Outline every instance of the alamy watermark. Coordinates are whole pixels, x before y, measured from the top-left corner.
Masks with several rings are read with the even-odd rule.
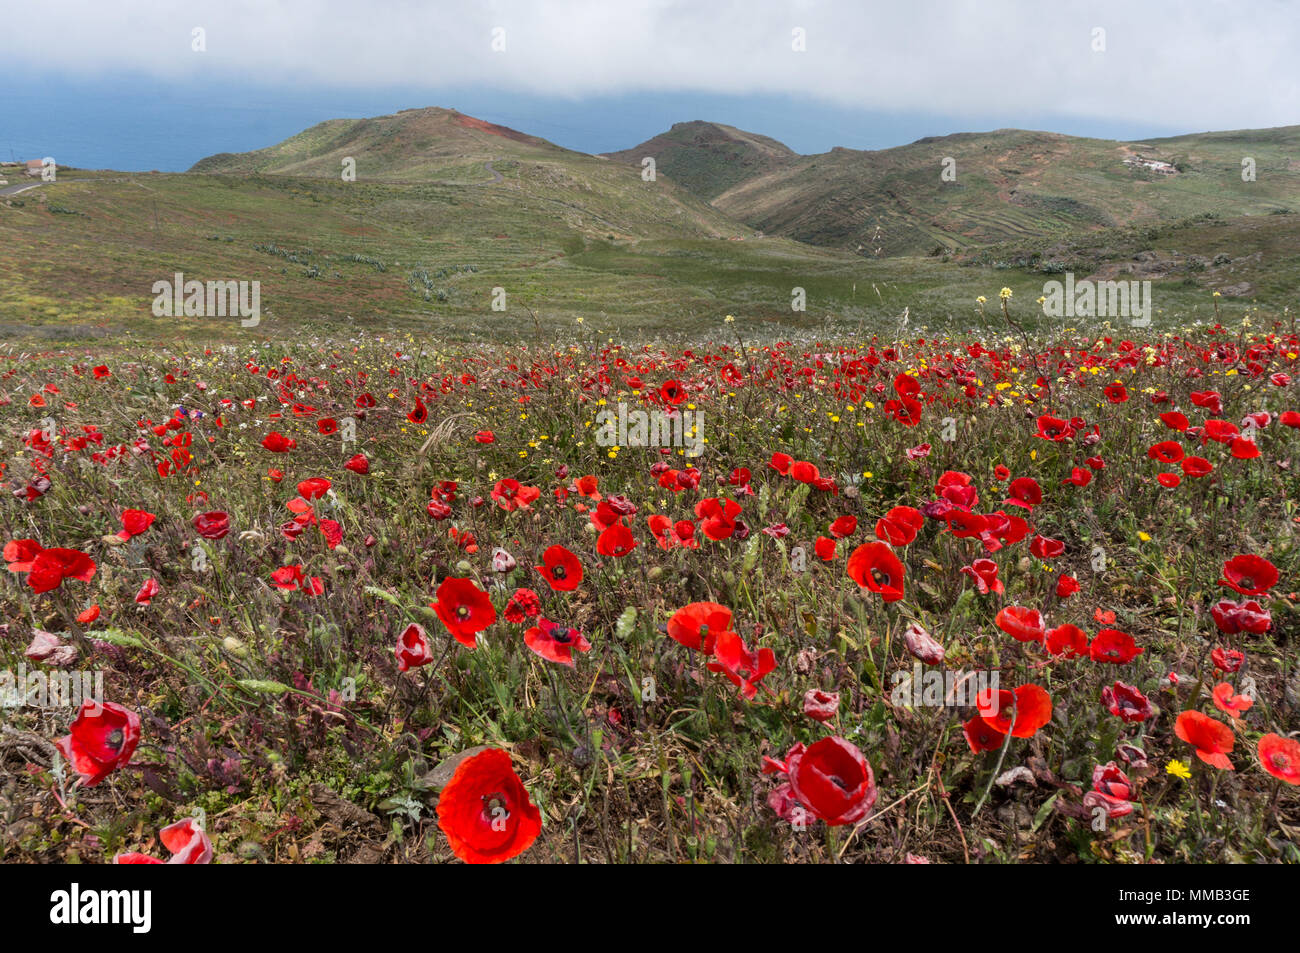
[[[596,421],[599,426],[595,439],[598,446],[635,448],[658,447],[684,447],[686,456],[697,457],[702,453],[704,440],[702,432],[703,412],[690,410],[680,411],[655,408],[649,411],[632,409],[624,402],[619,402],[617,410],[604,409],[597,413]]]
[[[1151,280],[1114,281],[1110,280],[1097,282],[1086,279],[1076,282],[1073,272],[1066,272],[1064,282],[1053,280],[1044,283],[1042,305],[1045,316],[1053,318],[1128,318],[1133,327],[1145,327],[1150,325],[1152,307]]]
[[[216,317],[239,316],[241,327],[256,327],[260,322],[260,281],[209,280],[205,283],[195,279],[185,280],[183,273],[177,271],[172,282],[161,280],[152,283],[152,293],[156,296],[151,307],[154,317]]]
[[[42,708],[80,708],[84,702],[89,701],[98,706],[103,704],[103,672],[27,671],[26,664],[20,664],[16,672],[8,669],[0,670],[0,707],[7,708],[31,707]]]
[[[984,693],[995,695],[999,690],[999,671],[925,670],[919,661],[914,663],[911,671],[895,671],[892,676],[891,701],[893,705],[901,707],[961,707],[976,706],[978,697]]]

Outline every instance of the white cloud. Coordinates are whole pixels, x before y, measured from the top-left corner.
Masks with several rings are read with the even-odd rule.
[[[1191,130],[1300,123],[1300,75],[1292,64],[1300,42],[1300,20],[1284,0],[1251,3],[1187,0],[1175,4],[1109,0],[1084,4],[1035,0],[911,0],[882,2],[795,0],[489,0],[480,3],[401,0],[222,0],[215,2],[60,0],[59,4],[17,3],[7,12],[0,36],[0,60],[15,68],[74,76],[131,70],[166,78],[229,79],[301,86],[437,88],[474,86],[573,98],[629,92],[785,93],[874,110],[921,111],[959,116],[1044,115],[1159,123]],[[191,29],[206,30],[206,53],[191,51]],[[794,27],[806,30],[807,52],[791,50]],[[505,52],[492,51],[492,28],[504,28]],[[1092,50],[1094,27],[1105,29],[1105,52]]]

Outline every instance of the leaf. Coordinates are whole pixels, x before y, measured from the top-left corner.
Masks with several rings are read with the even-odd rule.
[[[1040,807],[1035,816],[1031,828],[1031,832],[1036,832],[1046,820],[1051,813],[1055,803],[1061,792],[1058,790]]]

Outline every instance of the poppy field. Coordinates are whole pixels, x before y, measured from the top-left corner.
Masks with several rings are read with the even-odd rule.
[[[695,346],[609,343],[452,345],[404,334],[6,354],[0,367],[1,601],[0,860],[89,863],[580,863],[1084,863],[1295,862],[1300,860],[1300,677],[1295,650],[1300,602],[1300,334],[1261,314],[1183,329],[1097,328],[963,336],[761,337],[730,316]],[[67,686],[95,688],[68,705]]]

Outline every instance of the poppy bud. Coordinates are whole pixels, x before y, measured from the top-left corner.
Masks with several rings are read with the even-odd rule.
[[[905,631],[903,635],[905,645],[908,651],[917,659],[927,664],[938,664],[942,662],[945,656],[945,649],[918,623],[912,622]]]

